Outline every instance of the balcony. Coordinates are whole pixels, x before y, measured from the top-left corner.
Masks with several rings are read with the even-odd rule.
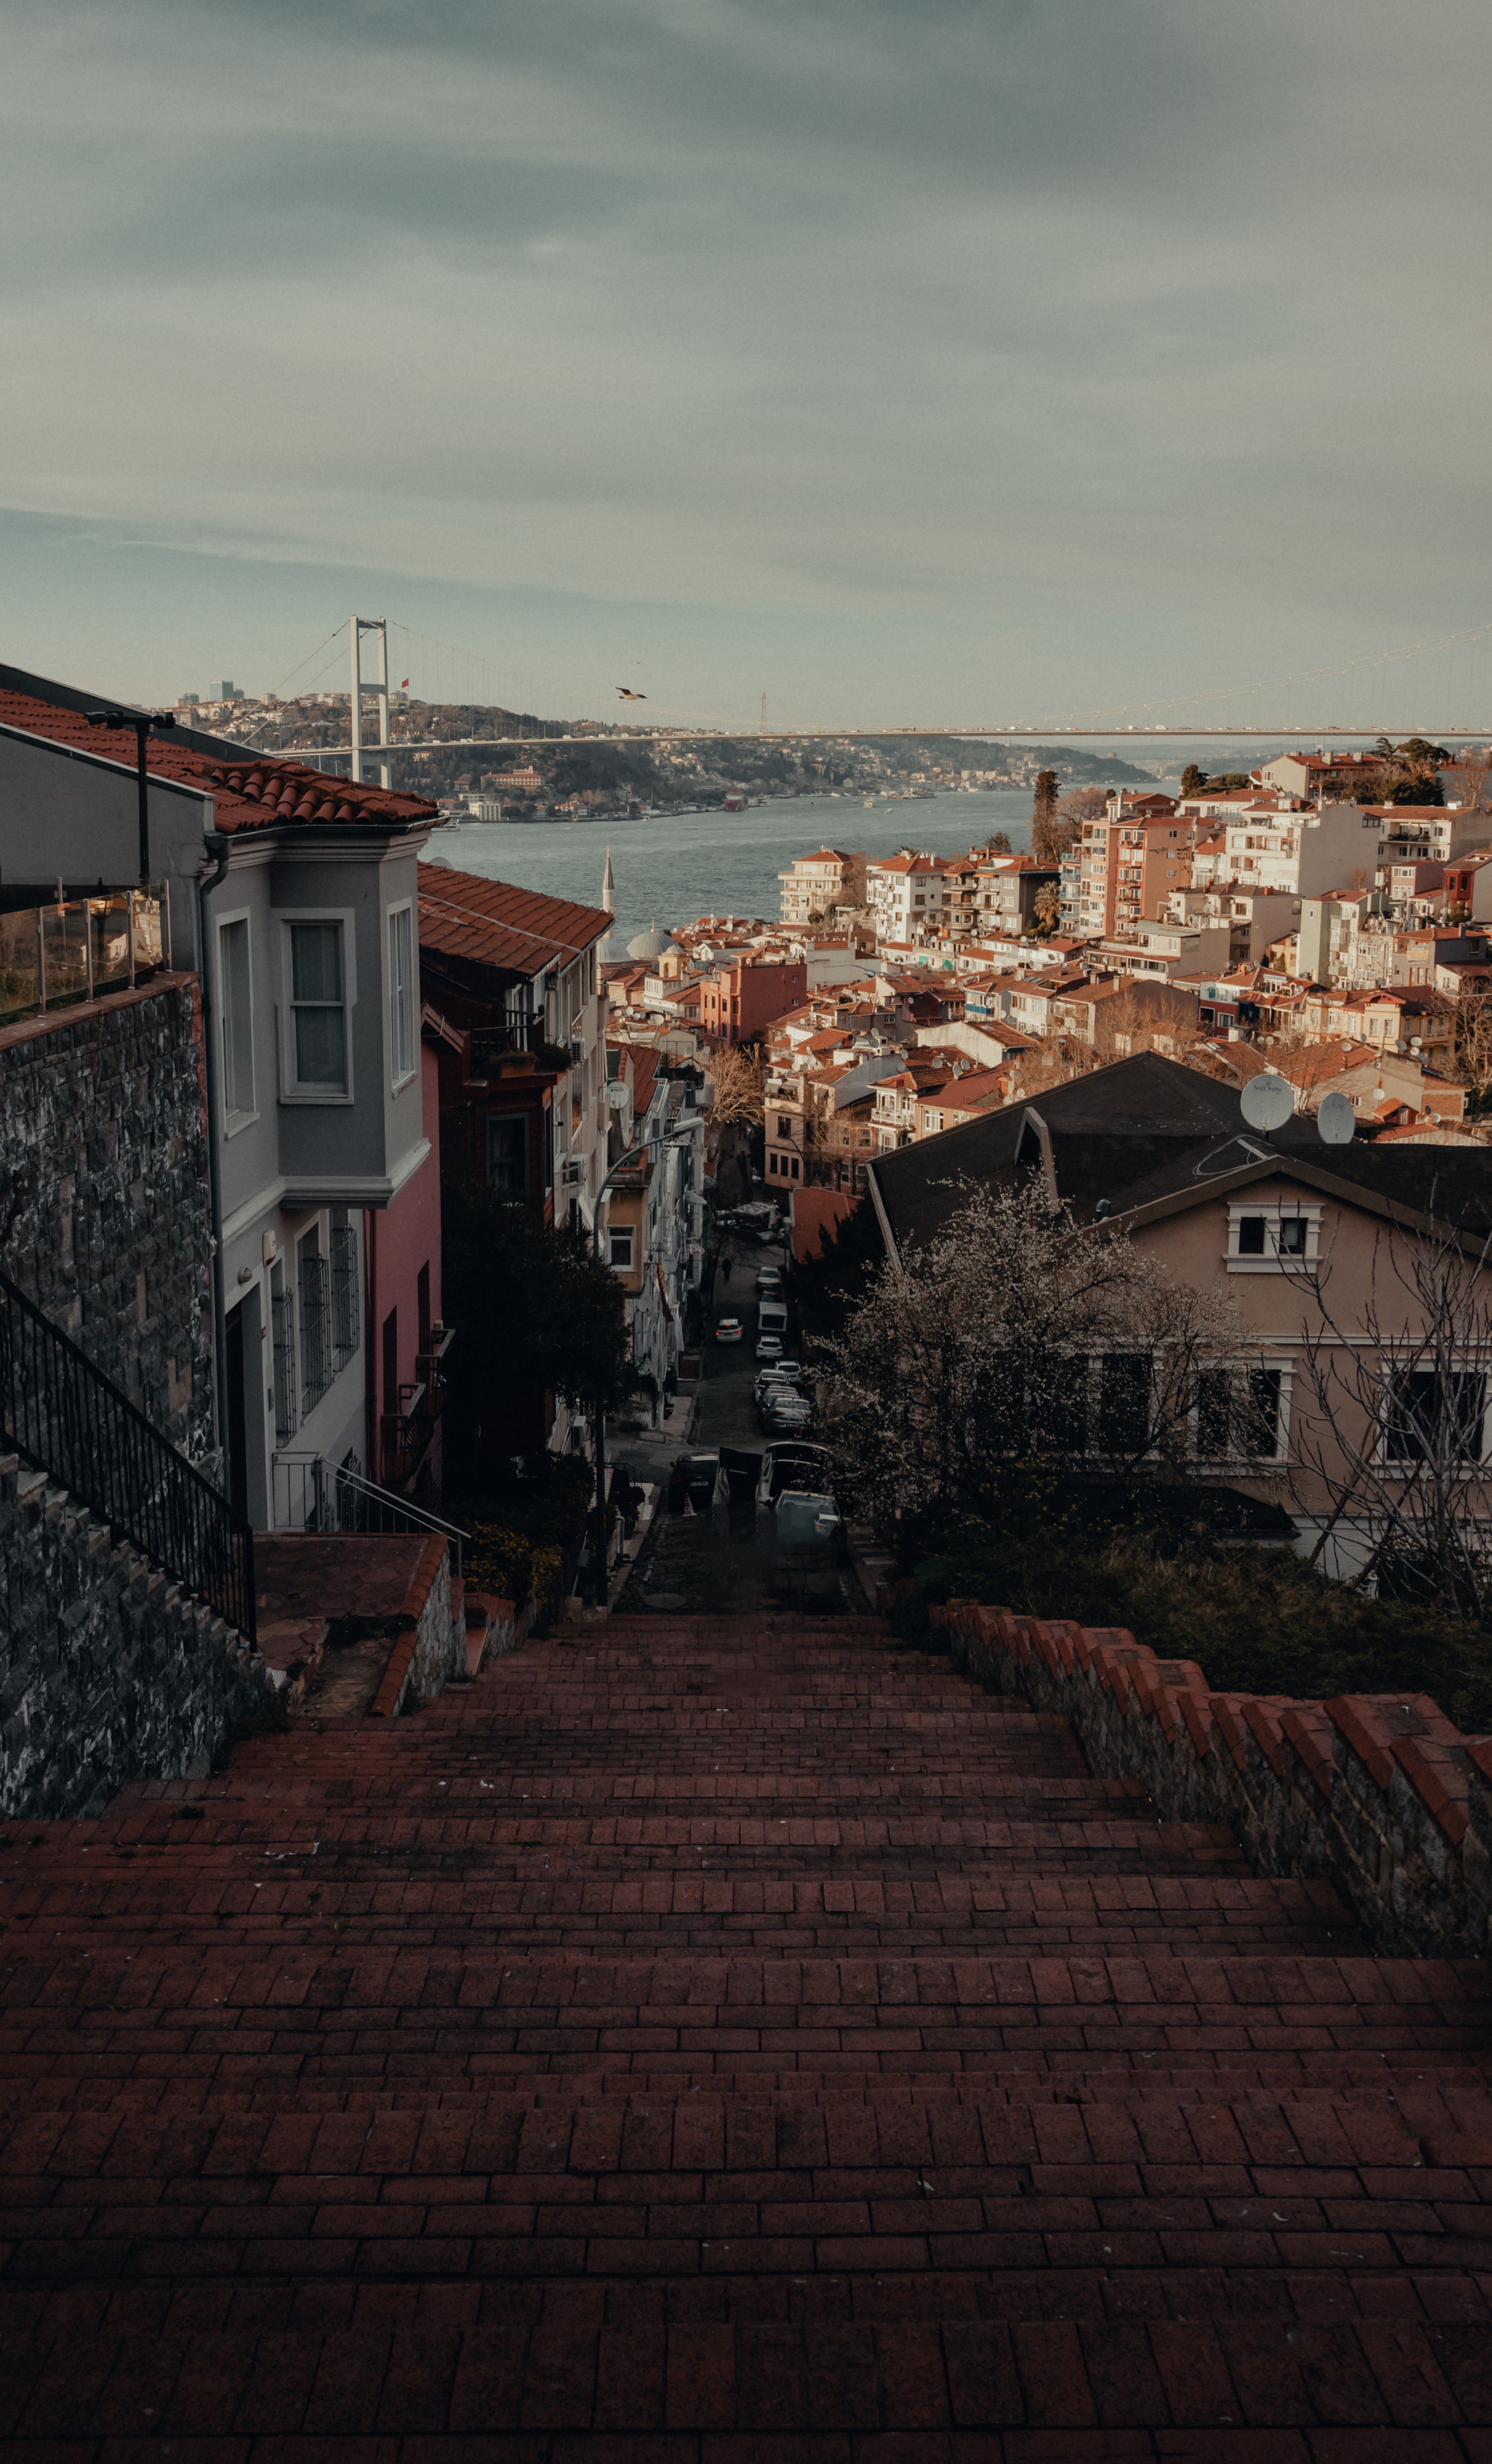
[[[404,1490],[414,1485],[434,1439],[444,1401],[444,1390],[423,1379],[398,1387],[398,1409],[381,1414],[380,1424],[383,1485]]]

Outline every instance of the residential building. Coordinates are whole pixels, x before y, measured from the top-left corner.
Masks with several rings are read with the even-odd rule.
[[[932,1237],[957,1206],[962,1184],[1011,1187],[1035,1177],[1050,1206],[1070,1208],[1080,1240],[1104,1241],[1117,1228],[1181,1284],[1203,1291],[1222,1284],[1249,1328],[1238,1360],[1200,1380],[1185,1428],[1196,1476],[1288,1507],[1302,1554],[1317,1550],[1327,1572],[1360,1572],[1371,1548],[1366,1520],[1334,1490],[1381,1422],[1393,1432],[1398,1363],[1432,1331],[1412,1266],[1416,1231],[1457,1245],[1481,1278],[1492,1223],[1485,1149],[1389,1139],[1324,1146],[1312,1120],[1295,1117],[1272,1134],[1266,1151],[1243,1134],[1237,1089],[1148,1052],[1048,1089],[1032,1102],[994,1111],[925,1146],[889,1146],[873,1158],[867,1178],[888,1256]],[[1320,1329],[1324,1294],[1339,1332],[1330,1348],[1352,1396],[1344,1406],[1313,1385],[1311,1345]],[[1467,1460],[1484,1463],[1492,1447],[1492,1375],[1478,1362]],[[1105,1372],[1095,1359],[1089,1391],[1075,1411],[1075,1452],[1099,1407]],[[1366,1419],[1354,1365],[1367,1360],[1372,1417]],[[1382,1455],[1391,1482],[1396,1458]]]
[[[400,1206],[399,1252],[439,1260],[439,1177],[428,1171],[416,932],[417,859],[435,815],[428,800],[337,779],[182,730],[149,743],[150,872],[160,879],[171,950],[202,971],[205,1082],[215,1221],[212,1295],[220,1416],[232,1502],[255,1527],[296,1528],[321,1513],[325,1473],[341,1466],[371,1477],[364,1219]],[[103,866],[128,882],[138,876],[134,733],[87,726],[87,697],[33,678],[41,693],[8,692],[0,703],[0,847],[14,826],[16,784],[49,820],[48,863],[68,882]]]
[[[1077,928],[1086,938],[1131,934],[1143,917],[1157,915],[1163,901],[1192,878],[1188,827],[1173,811],[1155,815],[1137,814],[1131,817],[1083,824]]]
[[[926,939],[941,932],[949,908],[949,882],[943,860],[930,853],[904,850],[891,857],[866,864],[866,895],[883,951],[888,944]]]
[[[1060,885],[1059,867],[1043,864],[1029,854],[1009,857],[992,856],[981,858],[976,869],[976,914],[974,927],[982,942],[992,932],[1020,938],[1038,930],[1037,903],[1042,892],[1054,883]]]
[[[857,853],[823,847],[805,857],[797,858],[791,867],[778,875],[780,886],[780,922],[787,927],[803,927],[819,917],[827,917],[839,907],[857,907],[864,903],[866,859]]]
[[[421,869],[419,913],[420,964],[426,1000],[457,1039],[439,1038],[444,1168],[483,1180],[551,1219],[567,1212],[592,1230],[606,1163],[607,1107],[603,1033],[604,998],[598,985],[596,948],[611,927],[608,913],[440,865]]]
[[[710,1040],[732,1045],[760,1042],[774,1020],[804,1000],[807,989],[807,968],[801,959],[768,960],[751,951],[710,968],[699,979],[698,1023],[701,1033]]]
[[[1351,804],[1306,805],[1292,799],[1266,800],[1256,794],[1229,818],[1209,847],[1198,844],[1194,853],[1193,881],[1197,887],[1224,884],[1282,891],[1301,898],[1373,888],[1379,861],[1380,817],[1371,810]]]
[[[633,1047],[608,1047],[609,1083],[621,1099],[611,1106],[611,1168],[603,1239],[603,1253],[622,1287],[634,1361],[656,1426],[677,1383],[689,1295],[698,1287],[703,1268],[705,1112],[696,1105],[693,1084],[667,1073],[657,1054]]]

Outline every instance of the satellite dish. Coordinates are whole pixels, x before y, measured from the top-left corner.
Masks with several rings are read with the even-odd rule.
[[[1317,1114],[1317,1128],[1322,1140],[1331,1146],[1350,1144],[1355,1133],[1355,1115],[1349,1099],[1340,1092],[1328,1092],[1322,1098]]]
[[[1240,1106],[1244,1119],[1254,1129],[1267,1133],[1283,1125],[1293,1115],[1294,1098],[1292,1087],[1278,1072],[1266,1071],[1251,1079],[1241,1091]]]

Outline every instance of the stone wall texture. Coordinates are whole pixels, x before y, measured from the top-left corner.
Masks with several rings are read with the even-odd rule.
[[[401,1629],[372,1706],[373,1716],[394,1718],[417,1702],[434,1699],[450,1681],[468,1675],[464,1587],[452,1581],[449,1543],[434,1535],[426,1544],[400,1612]]]
[[[955,1600],[932,1616],[946,1630],[954,1663],[992,1688],[1070,1720],[1096,1775],[1137,1778],[1168,1819],[1228,1824],[1261,1874],[1332,1881],[1383,1950],[1413,1955],[1485,1955],[1492,1947],[1492,1739],[1464,1738],[1427,1696],[1346,1696],[1323,1703],[1215,1692],[1196,1662],[1160,1661],[1128,1632],[1020,1617],[1000,1609]]]
[[[191,1460],[202,1464],[213,1446],[209,1202],[199,986],[195,976],[159,976],[150,985],[0,1029],[0,1265]]]
[[[13,1456],[0,1459],[0,1817],[47,1818],[97,1815],[125,1781],[205,1775],[241,1727],[282,1718],[286,1684],[212,1609],[189,1597],[128,1546],[114,1547],[108,1530]]]

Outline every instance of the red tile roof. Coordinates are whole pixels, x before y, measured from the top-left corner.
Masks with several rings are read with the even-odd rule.
[[[614,918],[603,911],[442,866],[421,865],[419,874],[421,949],[531,977],[587,949],[612,929]]]
[[[435,817],[437,808],[428,799],[326,776],[303,763],[268,756],[216,756],[164,735],[147,739],[147,775],[213,796],[215,827],[228,834],[278,823],[375,823],[399,826]],[[0,691],[0,723],[117,762],[133,772],[138,759],[134,730],[90,726],[85,715],[14,691]]]

